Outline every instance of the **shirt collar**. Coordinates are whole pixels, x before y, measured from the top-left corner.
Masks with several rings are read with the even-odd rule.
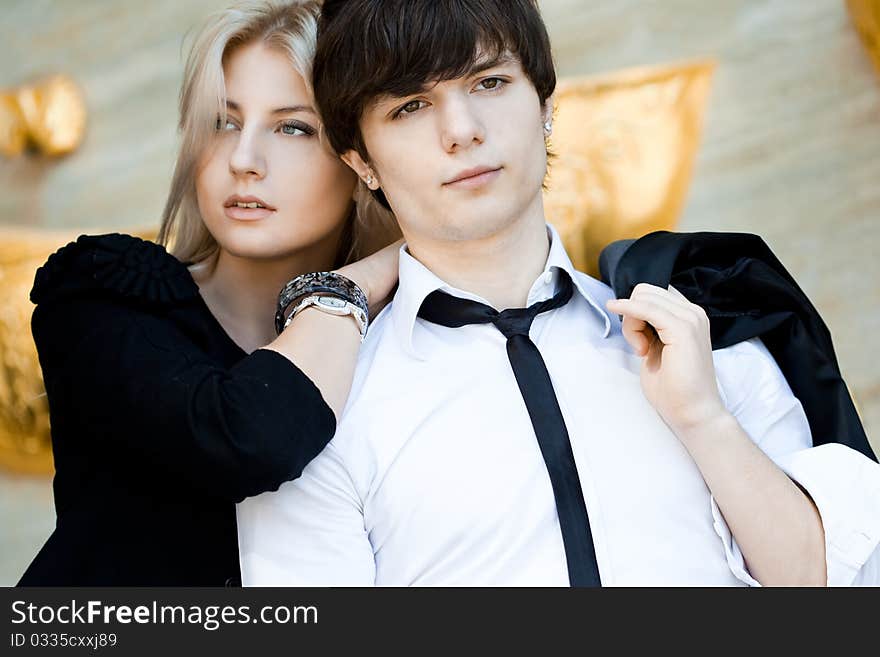
[[[433,291],[440,290],[461,298],[469,299],[488,304],[486,300],[476,294],[453,287],[441,279],[410,255],[404,243],[400,249],[399,274],[399,285],[390,310],[398,341],[410,355],[419,359],[424,359],[413,344],[413,330],[423,301]],[[578,292],[596,312],[604,324],[603,338],[607,338],[611,331],[612,323],[609,315],[588,288],[580,273],[576,271],[555,228],[547,223],[547,230],[550,241],[550,248],[545,268],[532,285],[528,297],[528,305],[549,298],[555,293],[560,270],[566,271],[571,278]]]

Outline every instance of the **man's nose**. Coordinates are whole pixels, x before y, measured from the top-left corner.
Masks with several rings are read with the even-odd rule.
[[[443,148],[450,153],[458,150],[466,149],[485,140],[485,127],[470,99],[465,96],[446,99],[440,111],[441,123],[440,129]]]

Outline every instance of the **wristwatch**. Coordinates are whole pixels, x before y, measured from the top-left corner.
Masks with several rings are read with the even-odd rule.
[[[290,313],[284,323],[283,328],[287,328],[296,314],[309,306],[330,314],[340,316],[351,315],[357,323],[362,343],[365,339],[367,328],[367,317],[363,310],[355,304],[336,296],[322,295],[310,295],[299,301]]]
[[[357,318],[362,318],[365,325],[369,323],[369,311],[367,298],[364,292],[355,282],[340,274],[332,272],[312,272],[300,275],[287,282],[279,293],[275,317],[276,334],[280,334],[284,329],[288,308],[309,297],[328,297],[353,304],[361,313],[343,311],[341,305],[335,301],[325,303],[323,310],[336,314],[351,314]],[[362,327],[362,334],[367,330]]]

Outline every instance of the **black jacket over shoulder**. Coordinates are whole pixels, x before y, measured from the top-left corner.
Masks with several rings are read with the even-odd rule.
[[[665,288],[671,284],[693,303],[702,307],[710,318],[712,349],[720,349],[757,336],[761,339],[778,364],[792,391],[802,404],[810,426],[814,444],[841,443],[876,461],[852,399],[841,375],[829,331],[816,309],[785,268],[759,236],[747,233],[700,232],[689,233],[655,231],[635,240],[621,240],[608,245],[600,255],[600,275],[620,299],[629,297],[636,285],[642,282]]]
[[[335,416],[316,387],[294,364],[276,352],[260,349],[248,356],[227,335],[207,307],[186,266],[157,245],[125,234],[82,236],[56,252],[37,272],[30,300],[37,305],[31,322],[48,398],[55,467],[56,529],[22,577],[18,585],[226,585],[240,582],[234,502],[275,488],[300,475],[306,464],[320,452],[335,432]]]

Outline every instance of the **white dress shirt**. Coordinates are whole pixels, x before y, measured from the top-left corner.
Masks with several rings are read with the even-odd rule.
[[[416,317],[423,299],[435,289],[486,303],[481,297],[447,285],[401,248],[399,290],[372,324],[360,356],[349,400],[332,441],[298,478],[276,491],[245,500],[237,508],[243,585],[569,585],[565,555],[549,476],[506,352],[504,336],[491,323],[449,329]],[[576,288],[569,304],[536,317],[530,334],[546,362],[569,433],[588,511],[602,585],[756,585],[694,461],[643,395],[639,375],[641,361],[623,337],[619,318],[605,310],[605,300],[615,297],[610,287],[574,269],[555,230],[548,224],[551,246],[545,269],[530,288],[528,306],[554,295],[560,268],[571,276]],[[825,526],[829,585],[880,584],[880,466],[850,448],[835,443],[812,449],[810,430],[802,408],[766,347],[756,338],[713,352],[719,390],[727,407],[758,446],[814,498]]]

